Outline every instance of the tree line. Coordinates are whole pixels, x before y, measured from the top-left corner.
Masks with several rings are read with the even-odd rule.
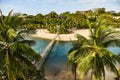
[[[93,22],[95,22],[97,20],[102,21],[100,20],[104,20],[104,23],[109,25],[110,24],[114,26],[112,27],[120,27],[120,18],[118,19],[113,17],[118,16],[120,16],[120,12],[117,13],[113,11],[109,11],[109,12],[104,9],[106,8],[96,8],[98,9],[83,11],[77,11],[74,13],[66,12],[59,14],[57,14],[57,13],[53,11],[45,15],[44,15],[40,13],[36,15],[20,14],[22,15],[18,14],[13,14],[15,15],[19,15],[20,20],[18,20],[22,22],[21,26],[19,26],[19,28],[23,28],[36,29],[41,28],[39,29],[43,28],[41,29],[46,29],[52,33],[56,33],[57,29],[56,31],[56,26],[59,25],[60,27],[59,32],[62,33],[70,33],[72,29],[87,29],[88,27],[87,21],[88,19]],[[94,29],[94,26],[93,27]]]
[[[118,31],[114,30],[115,27],[119,27],[119,23],[120,23],[119,19],[113,18],[114,14],[106,12],[104,8],[101,8],[94,11],[81,12],[77,11],[76,13],[72,13],[66,12],[59,15],[54,12],[51,12],[51,13],[47,15],[37,14],[43,18],[36,18],[37,15],[35,16],[26,15],[26,17],[23,17],[19,15],[15,14],[11,16],[12,11],[10,12],[9,12],[8,16],[3,16],[1,11],[0,14],[1,14],[0,19],[0,79],[3,80],[45,80],[42,71],[36,69],[35,65],[30,62],[32,62],[42,58],[30,47],[30,45],[35,42],[27,39],[22,36],[27,32],[27,29],[34,29],[43,28],[47,29],[51,32],[55,33],[56,31],[56,24],[60,26],[60,30],[59,28],[60,33],[66,33],[70,32],[67,30],[76,28],[79,29],[84,29],[88,27],[89,31],[90,29],[90,35],[91,33],[90,39],[86,39],[86,38],[80,35],[77,35],[78,40],[77,41],[73,43],[73,47],[68,53],[68,63],[71,65],[74,76],[75,74],[75,79],[73,80],[76,80],[76,72],[81,73],[79,74],[84,75],[91,71],[91,80],[101,80],[102,76],[104,80],[105,80],[105,67],[106,67],[116,74],[116,75],[119,79],[120,75],[120,74],[116,66],[116,62],[120,63],[120,59],[118,55],[116,55],[107,49],[110,45],[112,45],[116,44],[116,46],[120,47],[120,31]],[[80,27],[81,23],[82,22],[87,24],[85,25],[81,25],[85,27]],[[40,25],[40,23],[45,25]],[[41,22],[37,22],[40,21],[41,19]],[[26,29],[21,29],[24,28]]]

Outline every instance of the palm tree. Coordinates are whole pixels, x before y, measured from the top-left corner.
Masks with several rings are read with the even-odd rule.
[[[11,16],[12,11],[10,11],[7,17],[3,18],[2,13],[0,10],[1,14],[0,19],[0,69],[3,73],[4,71],[4,76],[6,76],[6,79],[11,80],[15,80],[20,77],[24,79],[24,80],[28,80],[27,79],[23,70],[24,70],[26,66],[29,67],[34,67],[34,66],[31,62],[37,58],[40,58],[40,56],[36,54],[36,53],[29,45],[29,44],[34,41],[29,40],[25,40],[22,34],[22,31],[14,31],[18,28],[14,27],[18,24],[19,26],[18,22],[16,23],[15,23],[18,17],[16,16]],[[16,25],[13,25],[14,24]]]
[[[73,62],[77,64],[77,69],[80,74],[81,72],[81,75],[84,75],[88,73],[89,72],[93,73],[92,74],[92,78],[90,79],[95,80],[101,80],[103,78],[105,80],[105,68],[109,69],[114,72],[118,77],[119,75],[115,65],[118,61],[120,64],[120,60],[119,56],[116,55],[107,49],[108,46],[116,44],[118,46],[120,46],[120,31],[117,31],[111,27],[107,27],[106,29],[106,25],[101,24],[100,26],[101,22],[96,22],[96,28],[95,26],[93,30],[91,27],[92,27],[90,21],[88,21],[89,28],[90,32],[90,39],[86,39],[86,38],[82,36],[80,37],[83,37],[83,40],[81,40],[82,44],[76,49],[71,51],[68,55],[68,59],[73,61]],[[78,43],[77,45],[79,45]]]
[[[82,36],[81,36],[77,34],[75,36],[78,40],[73,42],[72,40],[73,48],[70,49],[68,53],[68,62],[67,60],[68,65],[72,66],[71,67],[71,70],[74,76],[74,80],[78,79],[77,78],[77,63],[75,62],[77,58],[76,59],[77,49],[80,48],[83,44],[83,42],[86,43],[84,42],[88,40]]]

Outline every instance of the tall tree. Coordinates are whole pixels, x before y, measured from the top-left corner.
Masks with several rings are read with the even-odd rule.
[[[34,66],[31,62],[35,60],[36,58],[40,58],[41,57],[37,54],[36,53],[29,45],[30,44],[32,44],[30,43],[34,41],[29,40],[25,40],[25,39],[22,34],[23,31],[16,31],[17,29],[15,26],[19,25],[20,21],[19,23],[15,21],[19,17],[15,16],[14,15],[14,19],[13,16],[11,16],[12,11],[10,11],[8,15],[4,19],[3,16],[0,16],[0,70],[5,73],[4,74],[6,77],[6,79],[11,80],[15,80],[19,77],[24,78],[22,79],[27,80],[27,76],[26,78],[24,71],[25,66],[31,67],[33,66],[34,68]],[[0,10],[0,14],[2,15],[2,13]]]
[[[119,74],[117,70],[115,64],[116,66],[116,62],[120,63],[120,59],[119,56],[116,55],[107,49],[108,46],[115,44],[118,46],[120,46],[120,31],[117,31],[111,27],[107,27],[106,29],[106,26],[102,24],[101,26],[100,23],[101,22],[96,22],[96,28],[95,26],[93,30],[91,24],[88,20],[88,22],[90,33],[90,39],[86,39],[85,37],[81,36],[83,38],[82,43],[79,47],[76,48],[78,49],[73,49],[68,55],[68,59],[73,61],[73,62],[77,64],[77,69],[80,74],[83,75],[87,74],[90,70],[92,74],[92,80],[101,80],[103,78],[105,80],[105,68],[108,69],[109,69],[113,72],[118,76],[119,76]],[[78,40],[81,39],[80,37]]]
[[[97,8],[95,10],[94,8],[94,13],[97,17],[98,16],[105,13],[105,8]]]
[[[77,34],[75,36],[78,40],[73,42],[72,40],[73,48],[72,47],[68,53],[68,61],[67,62],[70,67],[71,65],[71,70],[74,76],[74,80],[77,80],[77,65],[78,67],[76,60],[77,60],[76,55],[77,53],[78,55],[77,50],[84,45],[83,43],[87,42],[87,39],[82,36],[81,36]]]

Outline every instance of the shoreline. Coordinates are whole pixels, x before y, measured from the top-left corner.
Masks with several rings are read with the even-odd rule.
[[[89,38],[89,29],[76,29],[78,30],[74,30],[72,33],[68,34],[59,34],[59,36],[54,40],[63,41],[72,41],[70,40],[74,41],[78,39],[76,37],[75,39],[75,34],[79,34],[85,36],[83,37]],[[45,29],[37,29],[36,32],[37,30],[36,34],[32,34],[31,36],[33,37],[47,39],[51,39],[49,40],[53,39],[53,38],[56,34],[51,33]]]

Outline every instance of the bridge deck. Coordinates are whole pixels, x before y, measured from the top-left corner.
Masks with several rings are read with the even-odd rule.
[[[51,48],[55,41],[55,40],[59,34],[60,33],[56,33],[56,34],[53,38],[51,42],[50,42],[46,48],[41,54],[42,60],[38,61],[36,65],[36,68],[39,69],[40,69],[40,68],[46,59],[47,56]]]

